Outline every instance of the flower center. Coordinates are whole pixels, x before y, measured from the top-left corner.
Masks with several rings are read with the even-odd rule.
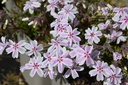
[[[103,72],[103,67],[100,66],[96,68],[99,70],[97,70],[99,73]]]
[[[58,60],[59,63],[63,61],[62,57],[59,57]]]
[[[95,37],[93,36],[95,35],[92,31],[91,36],[91,37]]]
[[[18,48],[18,44],[13,44],[13,48],[16,50]]]
[[[39,66],[38,63],[34,63],[33,67],[35,68],[33,69],[38,69]]]

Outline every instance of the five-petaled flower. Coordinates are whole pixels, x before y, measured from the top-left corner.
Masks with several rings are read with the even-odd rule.
[[[58,65],[58,69],[59,73],[62,73],[64,69],[65,66],[69,67],[72,66],[72,60],[66,56],[70,55],[69,54],[69,53],[64,46],[62,49],[62,52],[56,52],[56,56],[54,61],[53,62],[53,66],[54,66]]]
[[[119,67],[115,67],[114,65],[109,66],[112,68],[109,70],[109,75],[111,76],[107,77],[107,80],[105,80],[109,83],[111,84],[109,85],[120,85],[122,76],[121,73],[121,69]]]
[[[31,69],[30,74],[31,77],[33,77],[37,71],[37,74],[41,77],[45,76],[44,75],[44,73],[42,69],[43,67],[44,69],[43,61],[42,63],[43,57],[34,57],[29,59],[31,60],[29,62],[24,65],[26,66],[22,66],[21,69],[21,70],[25,71],[26,70]]]
[[[108,73],[109,68],[110,69],[107,63],[104,63],[104,61],[100,61],[98,60],[95,65],[92,66],[94,69],[90,71],[89,72],[90,75],[93,76],[97,75],[96,80],[97,78],[97,82],[98,81],[102,80],[103,82],[104,78],[103,76],[108,77],[109,76]]]
[[[27,53],[29,57],[30,56],[34,54],[34,56],[41,57],[41,55],[40,51],[44,50],[43,49],[43,48],[42,44],[38,45],[37,46],[37,41],[35,39],[34,41],[30,41],[30,45],[29,43],[26,43],[25,48],[30,51],[26,52],[26,55]]]
[[[36,0],[29,0],[31,1],[27,1],[23,9],[25,11],[27,11],[29,8],[29,13],[32,14],[33,14],[34,10],[34,6],[36,8],[38,8],[42,5]]]
[[[59,35],[62,37],[67,38],[67,40],[70,47],[73,43],[77,44],[75,43],[79,44],[80,40],[81,40],[77,35],[81,34],[79,33],[81,32],[77,31],[77,28],[73,30],[71,26],[69,25],[67,28],[67,32],[64,32]]]
[[[18,52],[22,54],[24,54],[26,50],[23,46],[25,46],[25,44],[26,44],[24,40],[22,40],[17,43],[16,43],[11,40],[9,40],[9,46],[6,50],[7,54],[11,53],[12,51],[12,57],[14,58],[18,58]]]
[[[84,49],[80,47],[77,47],[79,48],[75,51],[79,54],[80,57],[75,61],[78,63],[80,64],[78,65],[83,65],[85,62],[86,60],[86,65],[89,66],[93,64],[94,64],[94,60],[91,58],[91,54],[93,49],[93,46],[90,46],[86,45]]]
[[[99,29],[97,27],[93,26],[91,30],[89,27],[86,31],[85,29],[86,34],[85,35],[85,39],[88,39],[88,43],[91,44],[94,42],[96,43],[100,42],[100,39],[97,37],[102,35],[103,34],[99,31],[96,31]]]
[[[68,21],[69,18],[72,22],[75,17],[75,14],[79,12],[74,8],[73,9],[73,5],[69,4],[67,5],[65,5],[63,9],[62,7],[62,10],[58,13],[61,14],[64,16],[66,15]]]

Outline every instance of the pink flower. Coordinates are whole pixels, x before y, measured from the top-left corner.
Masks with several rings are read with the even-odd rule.
[[[108,19],[105,24],[103,23],[98,24],[99,29],[102,30],[106,29],[110,23],[110,21]]]
[[[107,80],[106,81],[113,85],[120,85],[122,76],[121,74],[121,70],[118,66],[117,68],[113,65],[109,66],[112,68],[109,70],[109,75],[111,76],[107,77]]]
[[[58,13],[61,14],[65,16],[65,14],[68,20],[69,18],[72,22],[75,17],[75,14],[79,12],[74,8],[73,9],[73,5],[69,4],[67,5],[65,5],[63,9],[62,7],[62,10]]]
[[[25,44],[26,44],[24,40],[22,40],[17,43],[16,43],[11,40],[9,40],[9,46],[6,50],[7,54],[10,54],[12,51],[12,57],[14,58],[18,58],[18,52],[22,54],[24,54],[26,50],[23,46],[25,46]]]
[[[113,60],[117,61],[118,60],[122,59],[122,55],[121,54],[117,52],[113,52]]]
[[[43,48],[42,44],[38,45],[37,46],[37,41],[35,39],[34,41],[30,41],[30,45],[29,43],[26,43],[25,48],[30,51],[26,52],[27,55],[30,56],[34,54],[34,56],[39,57],[41,57],[41,55],[40,51],[44,50],[43,49]]]
[[[53,62],[55,55],[54,51],[55,52],[54,50],[53,52],[49,52],[48,54],[48,52],[44,54],[45,59],[46,58],[43,62],[44,67],[48,67],[46,66],[51,67],[53,66]]]
[[[67,28],[67,32],[61,33],[60,36],[68,39],[66,40],[68,41],[70,46],[74,43],[72,42],[76,43],[80,44],[79,43],[81,39],[76,35],[79,35],[80,33],[81,32],[77,31],[77,29],[72,30],[72,27],[69,25]]]
[[[119,21],[120,17],[121,16],[125,16],[126,14],[126,9],[128,8],[120,8],[116,7],[113,9],[113,13],[114,11],[116,13],[112,19],[115,21]]]
[[[54,66],[58,65],[58,69],[59,73],[62,73],[64,69],[65,66],[69,67],[72,66],[72,60],[69,58],[66,57],[69,55],[69,52],[65,50],[67,49],[65,48],[66,47],[62,48],[62,52],[60,53],[61,52],[58,53],[57,51],[56,56],[58,56],[54,58],[56,59],[53,61],[53,66]]]
[[[97,61],[95,65],[92,66],[94,69],[90,71],[89,72],[90,75],[93,76],[98,75],[96,77],[97,81],[103,80],[102,81],[104,80],[104,76],[107,77],[109,76],[107,73],[109,69],[108,64],[106,63],[103,62],[105,61],[100,62],[102,61]]]
[[[50,52],[54,50],[54,48],[57,52],[61,52],[59,51],[63,48],[60,46],[66,46],[67,44],[67,40],[62,39],[64,38],[58,37],[56,40],[54,39],[51,40],[51,43],[48,44],[52,45],[48,48],[48,52]]]
[[[77,71],[81,71],[85,69],[84,68],[79,66],[75,63],[75,60],[74,63],[72,66],[72,67],[69,68],[64,75],[65,78],[67,78],[71,75],[74,80],[76,78],[80,76],[78,75]]]
[[[25,12],[28,8],[29,9],[29,13],[32,14],[33,14],[34,10],[34,6],[36,8],[38,8],[42,5],[36,0],[29,0],[31,1],[27,1],[23,9]]]
[[[52,14],[53,13],[55,12],[55,8],[57,8],[57,4],[58,0],[48,0],[49,4],[47,7],[47,11],[51,11],[51,16]]]
[[[116,40],[118,37],[122,35],[122,32],[121,31],[115,32],[117,31],[113,30],[110,36],[110,40],[111,42]],[[120,41],[117,41],[117,45],[119,42]]]
[[[102,36],[102,33],[100,31],[96,31],[99,29],[97,27],[93,26],[91,30],[89,27],[86,31],[85,29],[86,34],[85,35],[85,39],[88,39],[88,43],[91,44],[94,42],[96,43],[100,42],[100,38],[99,40],[98,36]]]
[[[26,64],[24,65],[26,66],[22,66],[21,70],[24,71],[30,69],[31,69],[30,74],[31,77],[33,77],[37,71],[37,74],[41,77],[45,76],[44,75],[44,73],[42,69],[43,67],[44,69],[43,61],[42,63],[43,57],[33,57],[35,58],[30,58],[30,61]]]
[[[2,35],[1,40],[3,42],[0,42],[0,53],[1,55],[8,44],[8,42],[6,42],[6,37],[3,37]]]
[[[128,30],[128,14],[125,16],[121,17],[120,21],[118,22],[121,22],[120,28],[123,30],[125,30],[126,27]]]
[[[51,27],[54,27],[55,31],[57,29],[59,25],[67,24],[67,20],[62,17],[64,16],[60,15],[57,14],[53,16],[57,19],[55,21],[51,23]]]
[[[93,49],[93,46],[90,46],[86,45],[84,49],[83,49],[79,47],[76,51],[79,55],[79,58],[75,61],[78,63],[80,64],[78,65],[83,65],[85,62],[86,60],[86,65],[89,66],[93,64],[94,64],[94,60],[91,58],[91,54]]]

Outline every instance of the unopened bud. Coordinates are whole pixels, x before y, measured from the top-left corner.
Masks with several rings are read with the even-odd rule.
[[[29,20],[28,16],[27,18],[23,18],[22,21],[28,21]]]
[[[34,21],[32,21],[27,25],[31,25],[34,24]]]

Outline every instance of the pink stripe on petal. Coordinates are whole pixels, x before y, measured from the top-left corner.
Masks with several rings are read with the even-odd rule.
[[[58,65],[58,69],[59,73],[62,73],[64,69],[64,67],[62,63],[59,63]]]
[[[77,74],[76,70],[71,70],[71,73],[74,80],[75,78],[79,77],[78,72]]]
[[[12,54],[13,59],[14,58],[18,58],[18,50],[14,50]]]
[[[104,79],[102,74],[100,73],[98,73],[96,78],[98,82],[99,81],[101,80],[102,82],[103,80]]]
[[[37,70],[33,69],[30,71],[30,76],[33,77],[35,75],[36,71]]]
[[[42,69],[38,68],[37,71],[38,75],[41,77],[43,77],[44,73]]]

